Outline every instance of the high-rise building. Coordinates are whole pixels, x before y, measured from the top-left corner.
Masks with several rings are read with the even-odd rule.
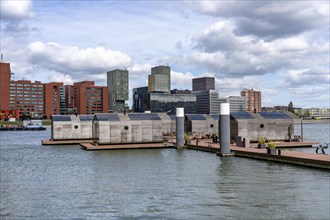
[[[52,114],[61,114],[61,108],[62,110],[65,106],[64,105],[64,87],[62,82],[53,82],[49,83],[46,83],[44,84],[45,88],[44,92],[45,108],[45,114],[49,119]]]
[[[219,95],[217,91],[213,90],[206,90],[204,91],[193,91],[193,95],[197,96],[196,97],[196,110],[198,114],[219,114],[220,110],[220,104]]]
[[[9,98],[10,98],[10,76],[11,72],[10,67],[10,63],[6,63],[0,62],[0,110],[9,110],[10,106]]]
[[[67,109],[68,113],[86,114],[103,113],[107,113],[109,104],[108,101],[108,87],[104,86],[95,86],[93,81],[83,81],[81,82],[77,82],[69,86],[65,86],[65,92],[66,94],[65,103],[67,103]]]
[[[126,70],[114,69],[116,70],[108,71],[107,74],[107,85],[109,93],[109,110],[115,112],[123,112],[125,109],[125,103],[128,99],[128,87],[129,89],[128,82],[128,71]]]
[[[229,103],[230,105],[230,112],[235,112],[246,111],[247,102],[246,97],[236,96],[230,96],[227,98],[220,98],[220,103]]]
[[[151,73],[148,77],[148,89],[149,93],[165,93],[170,94],[171,88],[171,76],[170,74],[171,70],[169,66],[159,66],[151,68]]]
[[[261,93],[262,92],[251,89],[243,89],[240,93],[242,97],[246,97],[247,99],[247,111],[254,112],[260,112],[261,110]]]
[[[133,96],[133,111],[136,112],[142,112],[146,111],[150,109],[150,96],[148,92],[148,87],[138,87],[140,88],[135,88],[132,90]]]
[[[192,90],[195,91],[200,91],[215,90],[215,78],[213,77],[202,77],[200,78],[194,78],[192,81]]]

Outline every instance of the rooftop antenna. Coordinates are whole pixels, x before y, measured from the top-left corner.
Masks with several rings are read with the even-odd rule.
[[[1,52],[1,63],[3,60],[3,54]]]

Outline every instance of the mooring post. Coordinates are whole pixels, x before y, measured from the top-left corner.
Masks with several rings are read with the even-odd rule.
[[[301,142],[303,142],[303,120],[301,120]]]
[[[176,108],[176,144],[177,148],[184,147],[184,108]]]
[[[228,103],[221,103],[220,106],[219,126],[220,148],[220,156],[223,156],[232,155],[230,149],[230,104]]]

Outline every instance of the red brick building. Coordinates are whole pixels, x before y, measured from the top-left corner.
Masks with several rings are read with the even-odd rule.
[[[65,86],[66,101],[67,107],[75,110],[77,114],[85,114],[104,113],[108,112],[108,88],[105,86],[95,86],[93,81],[83,81],[81,82],[77,82],[70,86]]]
[[[0,62],[0,110],[9,110],[9,99],[10,95],[9,91],[10,91],[9,87],[10,81],[10,63],[6,63]]]
[[[49,119],[52,114],[72,114],[76,113],[81,114],[108,113],[108,88],[105,86],[95,86],[93,81],[86,81],[74,83],[74,86],[64,86],[62,82],[41,83],[40,81],[32,82],[28,80],[24,80],[10,81],[10,64],[1,62],[0,81],[0,110],[18,110],[21,115],[41,116],[45,116]]]

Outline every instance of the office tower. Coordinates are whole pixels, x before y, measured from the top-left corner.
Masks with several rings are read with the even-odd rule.
[[[65,90],[66,98],[65,102],[67,106],[67,110],[68,114],[76,113],[81,114],[108,113],[109,102],[108,93],[108,87],[104,86],[95,86],[93,81],[83,81],[81,82],[77,82],[69,86],[65,86]]]
[[[170,73],[171,71],[169,66],[159,66],[151,68],[151,75],[148,76],[148,89],[149,93],[163,93],[170,94],[171,88],[171,77]]]
[[[260,112],[261,110],[261,93],[262,92],[251,89],[243,89],[240,93],[242,97],[246,97],[247,99],[247,111],[254,112]]]
[[[107,74],[107,84],[109,95],[109,111],[116,112],[123,112],[125,108],[125,101],[128,100],[128,92],[129,94],[128,87],[129,89],[128,80],[128,71],[126,70],[114,69],[116,70],[108,71]]]
[[[10,67],[10,63],[6,63],[0,62],[0,110],[9,110],[10,106],[10,101],[9,103],[10,97],[10,74],[11,72]]]
[[[133,98],[133,111],[136,112],[143,112],[149,110],[150,110],[150,97],[148,91],[148,87],[138,87],[140,88],[135,88],[132,90]]]
[[[192,81],[192,90],[195,91],[200,91],[215,90],[215,78],[213,77],[202,77],[200,78],[194,78]]]
[[[220,98],[220,103],[229,103],[230,105],[230,112],[235,112],[246,111],[247,106],[247,102],[246,97],[236,96],[230,96],[227,98]]]
[[[193,95],[197,96],[196,97],[196,110],[198,114],[219,114],[220,110],[220,104],[219,95],[217,91],[213,90],[207,90],[205,91],[193,91]]]

